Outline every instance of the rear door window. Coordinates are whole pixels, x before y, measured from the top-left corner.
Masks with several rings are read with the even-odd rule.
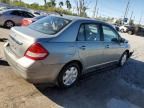
[[[86,26],[82,25],[81,26],[79,30],[78,37],[77,36],[78,41],[85,41],[85,30],[84,32],[85,28],[84,27]]]
[[[9,14],[17,16],[21,16],[21,13],[18,11],[13,11]]]
[[[34,15],[28,12],[22,11],[22,16],[28,18],[33,18],[34,16]]]

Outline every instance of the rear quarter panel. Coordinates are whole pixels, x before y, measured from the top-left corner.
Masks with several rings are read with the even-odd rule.
[[[78,54],[76,50],[76,43],[74,42],[42,42],[41,44],[46,48],[49,53],[48,57],[43,61],[42,62],[42,63],[47,64],[65,64],[73,60],[79,60],[79,58]]]
[[[3,26],[5,21],[5,17],[4,16],[0,16],[0,25]]]

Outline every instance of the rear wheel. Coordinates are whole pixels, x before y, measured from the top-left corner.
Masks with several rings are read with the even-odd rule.
[[[15,23],[14,22],[9,20],[10,21],[6,21],[4,24],[5,27],[7,28],[11,28],[15,26]]]
[[[128,31],[128,34],[133,35],[133,32],[132,31]]]
[[[125,64],[128,58],[128,53],[126,52],[124,52],[119,61],[119,65],[122,66]]]
[[[124,33],[124,29],[119,30],[123,33]]]
[[[71,63],[71,64],[66,65],[62,70],[59,75],[58,78],[58,83],[59,87],[63,88],[67,88],[70,87],[76,83],[80,74],[80,69],[79,65],[75,63]]]

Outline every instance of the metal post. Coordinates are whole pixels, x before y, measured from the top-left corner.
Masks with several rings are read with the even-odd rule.
[[[93,14],[93,18],[95,18],[96,14],[97,7],[98,1],[98,0],[96,0],[94,9]]]
[[[124,17],[125,19],[127,17],[129,10],[130,0],[128,0],[128,2],[125,10]]]

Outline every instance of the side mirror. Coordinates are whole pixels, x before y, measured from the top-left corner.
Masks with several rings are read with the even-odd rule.
[[[120,39],[120,43],[128,43],[128,41],[126,39],[122,38]]]
[[[120,41],[116,38],[112,38],[112,40],[110,41],[114,42],[118,42]]]

